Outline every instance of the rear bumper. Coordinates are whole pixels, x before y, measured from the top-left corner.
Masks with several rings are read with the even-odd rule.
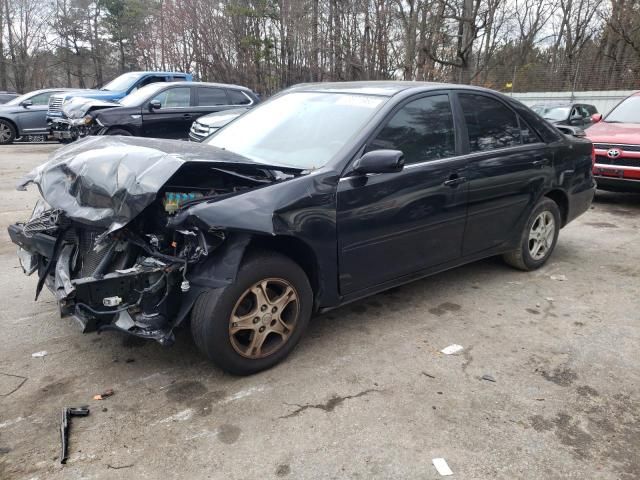
[[[590,185],[586,186],[580,190],[574,191],[569,195],[568,202],[569,200],[566,225],[567,224],[582,214],[589,210],[595,195],[596,187],[595,181],[591,181]]]

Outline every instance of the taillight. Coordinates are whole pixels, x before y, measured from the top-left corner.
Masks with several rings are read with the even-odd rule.
[[[592,151],[591,155],[592,163],[592,168],[595,167],[596,160],[596,156],[595,149],[594,145],[592,143]]]

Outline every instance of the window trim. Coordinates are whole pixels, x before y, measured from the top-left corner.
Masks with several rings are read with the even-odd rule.
[[[487,92],[462,89],[452,91],[458,110],[460,117],[460,122],[463,126],[463,135],[460,136],[466,141],[462,142],[465,149],[464,155],[470,155],[470,156],[491,154],[493,152],[501,152],[524,147],[530,147],[542,144],[546,146],[539,133],[534,129],[506,102],[496,95]],[[470,142],[467,125],[459,96],[459,94],[480,95],[497,101],[510,111],[517,119],[521,142],[519,145],[496,148],[491,150],[472,152]],[[522,142],[522,130],[520,124],[522,120],[530,129],[535,132],[540,141],[535,143],[526,144]]]
[[[452,156],[412,163],[404,166],[405,169],[413,165],[421,165],[442,160],[447,160],[458,157],[462,154],[460,147],[459,120],[452,101],[451,90],[430,90],[425,92],[421,92],[406,98],[401,101],[392,108],[379,123],[363,143],[358,151],[359,152],[349,163],[344,172],[350,172],[352,164],[363,155],[368,144],[377,137],[378,134],[387,126],[389,122],[396,114],[400,110],[410,103],[417,100],[428,97],[446,95],[448,98],[453,122],[454,136],[454,146],[455,152]]]

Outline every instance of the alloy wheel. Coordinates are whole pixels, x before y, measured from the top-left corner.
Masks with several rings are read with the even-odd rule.
[[[8,124],[2,123],[0,123],[0,143],[4,143],[10,141],[12,137],[12,131]]]
[[[532,225],[530,230],[528,243],[529,253],[534,260],[540,260],[546,256],[552,247],[555,235],[555,222],[554,217],[551,212],[545,210],[536,217]]]
[[[293,285],[286,280],[279,278],[267,278],[255,283],[244,292],[234,306],[229,322],[229,337],[232,345],[238,354],[251,359],[263,358],[274,353],[285,345],[296,327],[300,311],[299,296]]]

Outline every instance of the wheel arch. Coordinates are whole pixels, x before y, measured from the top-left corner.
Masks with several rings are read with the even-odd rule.
[[[543,196],[552,200],[557,204],[561,214],[561,227],[565,226],[567,222],[569,210],[569,203],[567,194],[562,190],[558,189],[554,189],[546,193],[546,194]]]
[[[137,135],[135,133],[130,127],[121,125],[114,125],[108,127],[104,135],[109,135],[111,131],[116,130],[123,130],[128,132],[133,136]]]
[[[248,251],[263,250],[267,250],[276,252],[291,259],[301,267],[307,276],[314,296],[314,312],[318,307],[318,302],[321,291],[320,273],[320,269],[316,253],[309,245],[302,240],[293,236],[281,235],[274,236],[258,235],[254,235],[251,240],[245,251],[246,256]]]
[[[1,120],[10,124],[14,128],[16,137],[14,138],[18,138],[20,135],[19,127],[18,126],[15,120],[11,119],[7,117],[0,117],[0,121]]]

